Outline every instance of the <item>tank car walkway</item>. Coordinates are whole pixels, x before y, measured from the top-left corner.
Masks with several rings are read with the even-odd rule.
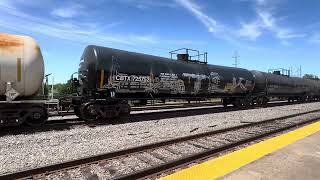
[[[205,179],[236,180],[256,180],[260,179],[269,180],[277,179],[290,180],[298,180],[302,179],[307,180],[320,179],[320,173],[320,122],[318,122],[267,140],[247,147],[231,153],[189,168],[183,170],[171,175],[162,178],[163,180],[180,179]]]

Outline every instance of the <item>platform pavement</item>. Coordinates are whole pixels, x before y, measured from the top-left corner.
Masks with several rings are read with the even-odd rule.
[[[219,180],[320,180],[320,132],[317,133],[291,144],[280,150],[265,156],[231,173],[224,176]]]

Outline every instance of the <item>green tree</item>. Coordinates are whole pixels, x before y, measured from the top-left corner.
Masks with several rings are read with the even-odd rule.
[[[54,87],[54,91],[55,95],[70,95],[76,93],[75,90],[72,85],[72,81],[70,80],[68,80],[67,83],[63,83],[55,84]]]

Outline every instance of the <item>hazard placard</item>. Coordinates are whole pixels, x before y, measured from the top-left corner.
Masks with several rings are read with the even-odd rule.
[[[13,88],[8,91],[7,92],[5,95],[11,100],[13,100],[19,96],[19,92],[18,92],[14,89]]]

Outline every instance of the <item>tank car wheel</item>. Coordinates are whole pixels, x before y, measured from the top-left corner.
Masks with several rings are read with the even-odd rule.
[[[131,111],[131,108],[129,104],[125,102],[124,101],[121,109],[120,116],[129,116]]]
[[[139,104],[142,106],[143,106],[147,105],[148,101],[146,99],[142,99],[142,101],[141,99]]]
[[[242,106],[242,105],[239,99],[235,99],[235,101],[234,99],[232,103],[234,107],[239,108]]]
[[[48,118],[48,114],[46,109],[42,107],[32,107],[29,111],[27,116],[25,118],[25,123],[30,126],[39,126],[44,125]]]
[[[243,105],[246,109],[247,108],[251,106],[251,99],[245,99]]]
[[[289,97],[288,100],[289,103],[293,103],[294,101],[295,100],[291,97]]]
[[[226,99],[222,99],[222,104],[224,108],[228,107],[229,101]]]
[[[97,119],[98,119],[98,113],[95,108],[94,105],[89,103],[89,104],[84,105],[81,109],[80,111],[81,115],[81,118],[86,121],[91,122]]]
[[[257,105],[260,107],[266,106],[267,105],[267,101],[265,97],[259,97],[257,101]]]
[[[79,107],[74,107],[74,112],[77,117],[81,118],[82,116],[81,117],[81,112]]]
[[[263,107],[267,106],[267,105],[269,101],[270,100],[266,97],[263,97],[262,100],[262,106],[265,106]]]
[[[252,99],[251,102],[251,106],[256,106],[256,99]]]

